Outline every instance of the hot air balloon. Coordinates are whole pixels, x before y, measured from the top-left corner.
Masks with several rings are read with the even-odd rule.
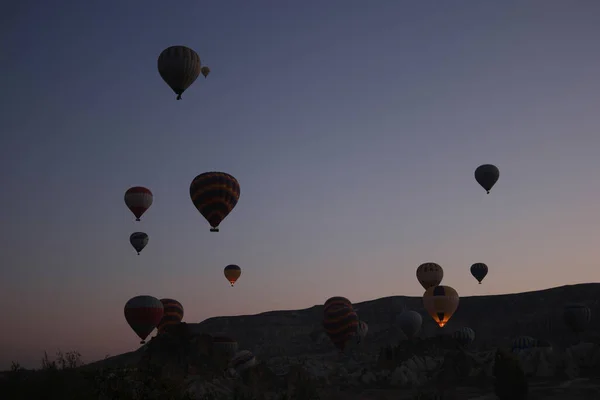
[[[158,333],[160,334],[166,331],[170,326],[177,325],[182,321],[184,314],[184,310],[182,304],[176,300],[172,299],[165,298],[159,300],[163,304],[164,310],[164,314],[157,327]]]
[[[587,306],[580,304],[569,304],[564,307],[563,315],[564,321],[568,328],[572,330],[575,333],[579,333],[584,332],[591,320],[591,310]]]
[[[131,298],[126,304],[124,310],[124,314],[127,322],[137,335],[142,339],[141,344],[144,344],[147,336],[154,330],[161,320],[164,312],[163,304],[155,297],[144,295]]]
[[[398,321],[401,331],[406,335],[409,340],[415,337],[421,328],[422,322],[422,318],[420,314],[416,312],[411,310],[402,312],[398,317]]]
[[[476,278],[479,283],[480,284],[487,274],[488,272],[488,268],[486,264],[482,263],[475,263],[470,267],[470,271],[472,275]]]
[[[529,349],[536,347],[537,343],[537,340],[529,336],[521,336],[514,339],[512,345],[512,352],[516,352]]]
[[[326,301],[324,305],[324,313],[326,313],[331,307],[344,306],[349,307],[347,308],[353,309],[353,306],[349,299],[346,298],[341,296],[335,296],[326,300]]]
[[[324,310],[323,326],[327,334],[335,346],[341,351],[343,351],[349,339],[357,333],[359,322],[358,316],[352,308],[342,305],[338,305],[336,306],[329,306],[325,312]]]
[[[431,262],[427,262],[422,264],[417,268],[416,275],[419,282],[423,287],[426,291],[429,287],[438,286],[441,282],[443,278],[443,269],[439,264]]]
[[[452,338],[454,338],[461,346],[465,347],[471,344],[475,339],[475,333],[472,329],[467,327],[464,327],[452,333]]]
[[[236,205],[240,196],[240,187],[238,181],[232,176],[226,173],[220,172],[206,172],[195,177],[190,186],[190,196],[194,205],[204,218],[208,221],[211,226],[210,232],[219,232],[218,225],[226,218]]]
[[[455,289],[451,287],[442,285],[428,288],[423,296],[424,307],[426,310],[440,327],[444,327],[458,308],[459,302],[459,296]]]
[[[213,336],[213,345],[217,352],[224,355],[230,359],[235,355],[238,350],[238,342],[234,339],[230,337],[226,336]]]
[[[130,242],[131,244],[137,252],[138,256],[140,253],[146,246],[148,244],[149,238],[147,234],[143,232],[135,232],[130,235]]]
[[[476,168],[474,175],[477,182],[485,189],[488,194],[492,188],[498,180],[499,176],[499,170],[496,166],[489,164],[484,164]]]
[[[134,215],[136,217],[136,221],[140,221],[140,217],[149,209],[153,202],[153,196],[152,192],[148,189],[140,186],[135,186],[137,187],[132,187],[126,191],[124,198],[126,205]]]
[[[233,265],[227,265],[224,269],[224,274],[226,278],[230,283],[232,288],[233,287],[235,283],[239,278],[241,275],[241,269],[239,266],[235,265],[231,264]]]
[[[210,73],[210,68],[206,66],[204,66],[201,68],[201,72],[205,79],[206,79],[206,78]]]
[[[181,100],[182,95],[197,79],[201,71],[201,63],[199,55],[193,50],[185,46],[171,46],[161,52],[158,59],[158,70],[161,77],[177,95],[177,100]]]

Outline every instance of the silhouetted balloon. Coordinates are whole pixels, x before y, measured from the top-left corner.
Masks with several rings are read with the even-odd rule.
[[[580,333],[586,330],[591,320],[591,312],[590,308],[584,305],[580,304],[570,304],[564,307],[563,316],[565,323],[569,329],[576,333]]]
[[[448,322],[457,309],[459,304],[459,295],[454,288],[447,286],[437,286],[428,288],[423,296],[424,307],[426,310],[439,326],[442,327]]]
[[[184,315],[184,310],[182,304],[176,300],[172,299],[165,298],[160,300],[163,305],[164,309],[164,313],[162,318],[157,327],[159,334],[164,332],[170,326],[179,324],[182,320]]]
[[[470,271],[472,275],[476,278],[480,285],[483,279],[484,279],[488,272],[488,268],[486,264],[482,263],[475,263],[470,267]]]
[[[180,100],[182,95],[195,81],[198,77],[201,71],[201,63],[199,55],[193,50],[185,46],[171,46],[161,52],[158,59],[158,70],[161,77],[177,95],[177,100]]]
[[[443,269],[439,264],[431,262],[421,264],[416,271],[416,276],[419,282],[423,287],[426,290],[431,287],[440,285],[443,278]]]
[[[140,221],[140,217],[149,209],[153,202],[153,196],[152,192],[148,189],[140,186],[135,186],[137,187],[132,187],[126,191],[124,198],[126,205],[134,215],[136,217],[136,221]]]
[[[326,312],[324,312],[323,325],[324,329],[334,345],[341,351],[343,351],[349,339],[357,333],[359,322],[358,316],[352,308],[342,305],[337,305],[335,306],[329,306]]]
[[[233,265],[227,265],[224,269],[224,274],[226,278],[230,283],[232,288],[233,287],[235,283],[239,278],[241,275],[241,269],[239,266],[235,265],[231,264]]]
[[[350,307],[348,308],[353,309],[353,306],[349,299],[346,298],[341,296],[335,296],[326,300],[324,304],[324,313],[328,311],[328,309],[332,307],[343,306]]]
[[[422,325],[422,317],[418,312],[410,310],[402,312],[398,317],[399,326],[403,333],[410,339],[414,338],[420,330]]]
[[[218,352],[227,356],[230,358],[234,356],[238,350],[238,342],[234,339],[230,337],[226,336],[213,336],[213,344],[215,348]]]
[[[124,314],[127,322],[137,335],[142,339],[141,344],[144,344],[146,338],[155,328],[160,322],[164,312],[163,303],[154,297],[145,295],[142,295],[131,298],[126,304],[124,308]]]
[[[499,170],[496,166],[489,164],[485,164],[478,167],[475,171],[474,175],[477,182],[485,189],[488,194],[492,188],[498,180],[499,176]]]
[[[203,66],[201,69],[201,71],[202,75],[206,78],[210,73],[210,68],[206,66]]]
[[[522,350],[529,349],[536,347],[537,343],[537,340],[529,336],[521,336],[514,339],[512,345],[512,351],[514,352]]]
[[[465,347],[471,344],[475,339],[475,333],[472,329],[467,327],[464,327],[452,333],[452,337],[462,346]]]
[[[236,205],[240,196],[240,187],[238,182],[234,177],[229,174],[221,172],[206,172],[195,177],[190,186],[190,196],[194,205],[204,218],[208,221],[211,226],[210,232],[219,232],[218,225],[226,218]]]
[[[147,234],[143,232],[135,232],[130,235],[130,243],[134,248],[137,252],[138,256],[140,253],[146,246],[148,244],[149,238]]]

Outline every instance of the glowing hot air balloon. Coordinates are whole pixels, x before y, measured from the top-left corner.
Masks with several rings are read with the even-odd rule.
[[[476,278],[479,283],[480,284],[487,274],[488,272],[488,268],[486,264],[482,263],[475,263],[470,267],[470,271],[472,275]]]
[[[126,304],[124,310],[125,317],[127,322],[137,335],[142,339],[141,344],[144,344],[147,337],[156,327],[160,322],[164,312],[163,303],[154,297],[145,295],[142,295],[131,298]]]
[[[201,68],[201,72],[205,79],[206,79],[206,78],[210,73],[210,68],[206,66],[204,66]]]
[[[231,264],[232,265],[227,265],[224,269],[224,274],[226,278],[230,283],[232,288],[241,275],[241,269],[239,266]]]
[[[489,195],[491,189],[495,185],[498,180],[499,176],[499,169],[494,165],[488,164],[484,164],[476,168],[474,175],[476,180],[486,191]]]
[[[134,215],[136,217],[136,221],[140,221],[140,217],[149,209],[153,202],[153,196],[152,192],[148,189],[140,186],[135,186],[137,187],[132,187],[126,191],[124,198],[126,205]]]
[[[208,221],[211,226],[210,232],[218,232],[220,223],[226,218],[236,205],[240,196],[240,187],[238,181],[232,176],[226,173],[220,172],[206,172],[195,177],[190,186],[190,196],[194,205],[204,218]]]
[[[182,95],[197,79],[201,71],[201,63],[199,55],[193,50],[185,46],[172,46],[162,51],[158,59],[158,70],[161,77],[177,95],[177,100],[181,100]]]
[[[167,330],[169,326],[180,324],[182,320],[184,315],[184,311],[183,307],[179,301],[172,299],[164,298],[159,300],[163,305],[164,309],[164,313],[162,318],[157,326],[158,333],[160,334]]]
[[[149,238],[147,234],[143,232],[135,232],[130,235],[130,243],[134,248],[137,252],[138,256],[140,253],[146,246],[148,244]]]
[[[455,289],[448,286],[434,286],[427,289],[423,296],[424,307],[426,310],[440,327],[444,327],[458,308],[459,302],[459,296]]]
[[[441,282],[443,278],[443,269],[439,264],[431,262],[427,262],[422,264],[417,268],[416,275],[419,282],[423,287],[426,291],[429,287],[438,286]]]

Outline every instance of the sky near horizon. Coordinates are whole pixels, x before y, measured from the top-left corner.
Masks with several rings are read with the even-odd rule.
[[[2,100],[0,146],[3,189],[0,196],[0,299],[7,308],[0,345],[0,369],[8,368],[12,359],[28,367],[38,366],[43,352],[78,350],[87,362],[136,349],[140,341],[124,320],[123,305],[138,294],[177,298],[185,307],[185,322],[199,322],[212,316],[250,314],[276,309],[300,309],[323,303],[330,296],[343,295],[355,302],[396,295],[422,296],[414,271],[420,263],[433,260],[445,268],[444,282],[465,296],[518,292],[600,280],[597,257],[599,235],[600,103],[599,2],[546,0],[400,1],[181,1],[179,7],[154,0],[142,2],[57,0],[53,2],[23,1],[9,5],[0,22]],[[191,203],[188,185],[196,175],[212,169],[232,173],[241,183],[241,200],[215,235]],[[212,71],[206,80],[200,77],[179,101],[157,73],[156,60],[161,50],[176,43],[194,48]],[[154,204],[137,224],[122,200],[126,189],[139,184],[154,191]],[[473,180],[474,168],[488,162],[500,168],[500,180],[489,195]],[[147,231],[151,241],[138,257],[127,240],[134,231]],[[244,272],[234,289],[223,278],[224,265],[238,263]],[[468,273],[473,262],[486,262],[491,271],[481,285]]]

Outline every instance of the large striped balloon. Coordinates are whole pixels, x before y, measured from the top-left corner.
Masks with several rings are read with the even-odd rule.
[[[465,347],[471,344],[475,339],[475,333],[471,328],[467,327],[463,327],[463,328],[453,332],[451,336],[462,346]]]
[[[584,332],[591,321],[591,310],[587,306],[580,304],[570,304],[565,306],[563,313],[564,321],[568,328],[572,330],[573,332],[578,333]]]
[[[181,100],[182,95],[197,79],[201,71],[201,63],[199,55],[193,50],[185,46],[178,45],[169,47],[160,53],[157,64],[159,73],[162,78],[177,95],[177,100]]]
[[[170,326],[179,324],[182,320],[184,315],[184,311],[183,307],[179,301],[172,299],[164,298],[159,301],[163,304],[164,310],[164,314],[157,327],[159,333],[163,333]]]
[[[438,264],[433,262],[427,262],[422,264],[418,267],[416,272],[416,276],[419,282],[423,287],[426,290],[434,286],[438,286],[441,282],[443,278],[443,271],[442,267]]]
[[[136,217],[136,221],[140,221],[140,217],[149,209],[153,202],[153,194],[149,189],[139,186],[128,188],[128,190],[125,193],[124,199],[126,205],[134,215]]]
[[[328,313],[326,312],[332,307],[345,306],[351,308],[349,309],[353,309],[353,306],[349,299],[346,298],[341,296],[335,296],[326,300],[325,304],[324,305],[324,313]]]
[[[209,223],[211,227],[210,232],[219,232],[218,226],[229,214],[237,204],[240,196],[240,187],[238,182],[232,175],[222,172],[206,172],[195,177],[190,186],[190,196],[194,205],[201,214]]]
[[[441,286],[430,287],[424,294],[423,299],[424,307],[431,316],[440,327],[445,326],[457,309],[459,304],[459,296],[455,289],[448,286]]]
[[[358,314],[350,307],[343,305],[338,305],[336,306],[329,306],[327,310],[324,313],[323,326],[327,334],[335,346],[341,351],[343,351],[349,339],[357,334],[359,323]]]
[[[154,297],[145,295],[142,295],[131,298],[126,304],[124,308],[124,314],[127,322],[137,335],[142,339],[141,344],[144,344],[147,337],[156,327],[160,322],[164,312],[164,307],[160,300]]]

